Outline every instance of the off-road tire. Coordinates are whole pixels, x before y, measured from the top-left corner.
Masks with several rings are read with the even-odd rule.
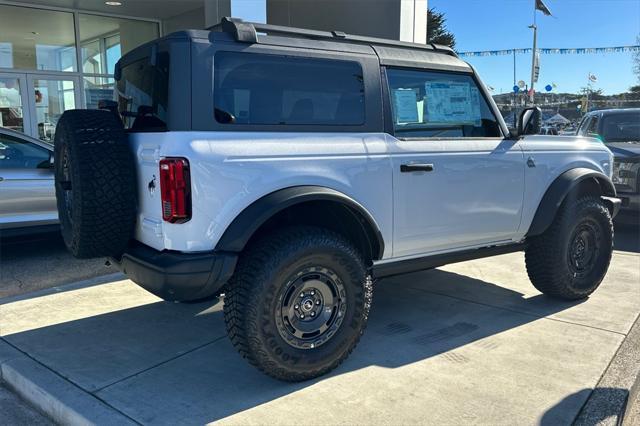
[[[542,235],[531,238],[525,250],[525,259],[528,275],[532,283],[538,290],[547,295],[568,300],[575,300],[587,297],[597,289],[606,274],[612,256],[613,244],[613,226],[610,212],[598,196],[585,196],[578,199],[569,198],[565,200],[551,226]],[[586,259],[577,260],[577,255],[592,248],[596,251]],[[579,271],[577,266],[586,260],[584,271]],[[579,252],[582,244],[583,250]]]
[[[228,336],[241,355],[266,374],[280,380],[295,382],[310,379],[324,374],[336,368],[351,352],[357,344],[366,326],[372,295],[372,282],[367,273],[363,256],[347,239],[331,231],[314,227],[291,227],[265,237],[250,246],[240,258],[235,274],[228,284],[224,304],[224,313]],[[319,271],[333,270],[344,290],[345,309],[342,322],[334,333],[318,346],[306,348],[294,347],[281,336],[282,321],[278,329],[278,307],[283,299],[278,296],[302,271],[317,267]]]
[[[133,233],[136,217],[136,187],[134,162],[121,121],[112,112],[101,110],[71,110],[64,113],[57,124],[54,149],[55,169],[55,188],[62,235],[66,246],[75,257],[86,258],[109,256],[117,257],[122,254]]]

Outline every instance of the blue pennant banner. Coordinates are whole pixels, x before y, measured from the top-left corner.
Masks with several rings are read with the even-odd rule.
[[[558,54],[562,55],[573,54],[600,54],[617,53],[636,52],[640,51],[640,45],[635,45],[631,46],[604,47],[586,48],[541,48],[537,50],[541,54]],[[520,49],[511,49],[486,51],[464,52],[458,52],[459,57],[473,57],[496,56],[500,56],[518,54],[532,53],[532,48],[522,48]]]

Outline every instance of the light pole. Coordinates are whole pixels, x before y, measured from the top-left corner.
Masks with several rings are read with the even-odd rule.
[[[536,14],[534,8],[534,24],[528,27],[533,29],[533,42],[532,61],[531,74],[530,97],[530,101],[533,105],[535,102],[535,95],[534,86],[536,74],[537,60],[537,35]]]
[[[533,29],[533,40],[532,63],[531,76],[530,99],[531,103],[535,103],[535,94],[534,85],[538,76],[539,68],[539,56],[537,50],[537,21],[536,23],[537,11],[540,10],[545,16],[551,16],[551,12],[545,4],[543,0],[534,0],[533,24],[528,27]]]

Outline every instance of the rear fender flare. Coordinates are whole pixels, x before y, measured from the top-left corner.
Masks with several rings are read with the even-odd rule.
[[[278,190],[266,195],[254,202],[243,210],[226,229],[216,246],[216,250],[230,252],[241,252],[258,229],[277,213],[295,205],[310,201],[329,201],[336,202],[348,208],[356,217],[363,228],[372,247],[372,256],[374,260],[381,259],[384,251],[384,242],[381,231],[370,213],[360,204],[348,196],[336,190],[320,186],[297,186]]]

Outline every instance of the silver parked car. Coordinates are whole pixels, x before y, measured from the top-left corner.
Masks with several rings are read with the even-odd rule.
[[[53,145],[12,130],[0,127],[0,235],[5,236],[15,234],[32,233],[55,230],[59,228],[54,186],[53,163]]]

